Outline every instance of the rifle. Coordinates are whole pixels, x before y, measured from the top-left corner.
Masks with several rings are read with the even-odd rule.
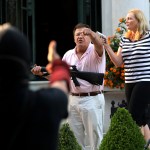
[[[104,73],[87,72],[83,71],[78,71],[75,65],[74,65],[70,66],[71,81],[72,79],[75,85],[76,86],[80,86],[79,82],[78,82],[77,78],[79,78],[83,80],[85,80],[94,85],[102,85],[103,83]],[[41,71],[46,73],[44,75],[44,76],[49,74],[47,72],[46,70],[46,67],[41,66]]]
[[[85,80],[94,85],[102,85],[103,83],[104,73],[87,72],[83,71],[78,71],[76,67],[76,66],[73,65],[72,67],[71,65],[72,69],[70,69],[71,76],[73,81],[75,85],[76,86],[80,86],[80,85],[76,78],[79,78]]]

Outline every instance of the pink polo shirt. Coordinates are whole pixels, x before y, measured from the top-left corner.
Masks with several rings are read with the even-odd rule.
[[[76,54],[75,48],[70,50],[65,53],[62,59],[62,60],[67,62],[70,65],[75,65],[78,70],[80,71],[97,72],[101,73],[105,73],[106,61],[105,54],[105,50],[103,50],[103,54],[102,57],[99,57],[97,53],[94,49],[94,45],[90,43],[86,51],[79,60]],[[103,90],[104,85],[101,86],[93,85],[86,81],[81,79],[77,78],[78,82],[79,82],[80,86],[75,86],[75,85],[71,79],[71,92],[76,93],[85,93],[95,91]]]

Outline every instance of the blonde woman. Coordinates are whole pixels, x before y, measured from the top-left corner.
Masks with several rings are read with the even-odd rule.
[[[149,120],[150,119],[146,118],[147,114],[144,112],[146,112],[148,108],[148,104],[150,104],[150,32],[148,29],[148,24],[144,14],[141,10],[137,9],[132,9],[127,13],[126,20],[126,26],[128,30],[125,34],[121,39],[117,54],[115,54],[109,45],[103,41],[104,42],[104,46],[110,58],[115,65],[115,66],[119,67],[123,64],[124,64],[125,74],[125,91],[126,97],[128,104],[128,109],[136,123],[141,127],[142,132],[145,137],[146,140],[150,139],[150,131],[148,126]]]

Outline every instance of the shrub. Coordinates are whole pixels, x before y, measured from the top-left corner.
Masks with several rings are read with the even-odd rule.
[[[59,132],[58,148],[58,150],[82,150],[81,146],[79,145],[75,137],[73,132],[70,128],[69,124],[67,123],[66,123],[62,124],[62,125]]]
[[[130,113],[125,108],[121,108],[119,107],[111,119],[110,127],[109,128],[101,143],[99,150],[143,150],[146,143],[138,125],[133,120]]]

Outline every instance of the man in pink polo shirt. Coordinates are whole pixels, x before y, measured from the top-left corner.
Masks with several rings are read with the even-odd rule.
[[[71,82],[71,91],[69,99],[69,115],[68,120],[69,124],[75,135],[79,144],[81,145],[83,150],[98,150],[100,144],[103,137],[104,112],[105,104],[104,96],[102,92],[103,90],[103,85],[93,85],[86,81],[78,78],[77,79],[80,85],[81,86],[77,86],[76,87],[72,79]],[[79,23],[73,28],[74,41],[76,45],[75,48],[70,50],[65,53],[62,59],[62,60],[66,61],[69,65],[75,65],[76,67],[79,71],[94,72],[101,73],[105,73],[105,52],[103,48],[102,41],[102,40],[96,32],[93,32],[89,26],[85,24]]]
[[[82,146],[82,150],[98,150],[103,137],[104,112],[105,105],[105,101],[103,93],[102,94],[103,89],[103,85],[94,85],[84,80],[77,78],[78,83],[79,82],[80,86],[76,86],[72,79],[70,85],[71,90],[69,98],[69,107],[68,105],[69,113],[68,122],[76,137],[78,142]],[[78,71],[82,71],[98,73],[105,73],[105,66],[106,62],[105,57],[105,51],[103,47],[102,40],[96,32],[92,31],[90,27],[86,24],[80,23],[74,27],[73,31],[74,41],[76,45],[75,48],[68,51],[63,56],[62,60],[67,62],[70,66],[75,65]],[[31,70],[33,74],[39,74],[39,69],[42,69],[38,66]]]

